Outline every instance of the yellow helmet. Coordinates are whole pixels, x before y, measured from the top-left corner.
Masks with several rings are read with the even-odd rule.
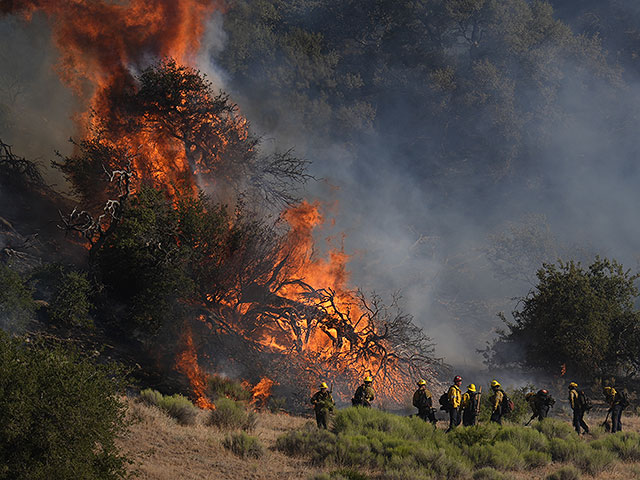
[[[500,387],[501,386],[499,382],[495,379],[491,381],[491,386],[492,388],[496,387]]]
[[[607,386],[606,385],[603,389],[604,392],[608,394],[611,392],[612,388],[613,387]]]
[[[577,388],[578,386],[578,384],[574,382],[572,382],[569,384],[569,388]]]
[[[427,382],[423,379],[420,380],[416,383],[420,386],[426,385]]]
[[[323,388],[328,389],[328,384],[327,386],[326,382],[322,382],[320,385],[320,388]]]
[[[364,378],[364,382],[367,383],[371,383],[373,380],[374,379],[370,376],[368,376]]]
[[[469,384],[467,388],[469,390],[467,391],[476,392],[476,389],[475,384]]]

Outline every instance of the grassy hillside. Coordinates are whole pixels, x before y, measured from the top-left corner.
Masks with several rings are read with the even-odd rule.
[[[224,446],[234,432],[206,425],[209,413],[200,410],[194,424],[183,426],[157,408],[128,398],[129,417],[134,423],[128,436],[120,441],[122,449],[133,461],[131,469],[139,479],[205,479],[228,480],[252,479],[367,480],[410,480],[438,478],[477,479],[546,479],[551,475],[564,475],[551,478],[568,480],[578,478],[601,480],[640,478],[640,417],[623,418],[625,432],[612,437],[598,426],[604,418],[593,416],[586,419],[593,428],[593,434],[582,439],[574,435],[568,421],[551,420],[542,425],[527,428],[507,424],[501,428],[485,425],[445,435],[443,421],[436,432],[416,418],[401,417],[378,411],[341,410],[334,418],[334,432],[318,432],[312,419],[283,414],[258,413],[256,427],[247,433],[263,445],[262,456],[242,458]]]

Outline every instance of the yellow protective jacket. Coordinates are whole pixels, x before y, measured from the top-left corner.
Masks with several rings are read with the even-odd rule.
[[[448,396],[450,404],[453,409],[459,409],[461,405],[462,401],[462,393],[460,389],[457,385],[452,385],[448,391]]]
[[[571,408],[575,410],[578,399],[578,391],[574,388],[573,388],[569,390],[569,401]]]
[[[606,397],[606,402],[611,408],[617,403],[619,403],[619,398],[615,398],[617,397],[617,391],[612,386],[610,392]]]
[[[490,397],[493,407],[494,412],[498,410],[501,406],[504,395],[503,391],[499,389],[500,390],[494,390],[494,394]]]

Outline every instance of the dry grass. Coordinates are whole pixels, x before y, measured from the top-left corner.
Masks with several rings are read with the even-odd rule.
[[[200,412],[196,425],[182,426],[156,407],[148,406],[128,399],[129,415],[134,421],[128,436],[120,441],[121,447],[134,462],[130,470],[135,473],[135,478],[159,480],[195,479],[202,480],[237,480],[246,479],[265,480],[269,479],[296,480],[308,478],[319,471],[306,465],[304,461],[290,458],[270,448],[275,442],[276,437],[289,430],[299,428],[309,420],[284,414],[261,413],[255,430],[252,435],[257,436],[267,448],[263,457],[259,459],[240,459],[222,446],[222,442],[228,433],[203,424],[208,412]]]
[[[306,480],[323,471],[309,465],[306,461],[289,457],[276,451],[274,447],[277,437],[288,431],[300,429],[309,419],[282,414],[260,413],[256,429],[252,433],[267,447],[264,456],[259,459],[241,459],[221,445],[228,432],[204,425],[208,412],[201,411],[194,426],[182,426],[156,407],[148,406],[128,399],[129,415],[136,422],[131,428],[130,434],[120,442],[122,448],[134,462],[131,468],[136,478],[146,480],[180,480],[184,479],[237,480],[251,479],[260,480]],[[583,478],[591,480],[626,480],[640,477],[640,463],[618,463],[594,477],[584,475]],[[548,466],[527,471],[509,472],[509,477],[518,480],[543,480],[551,473],[560,468],[561,464],[553,463]],[[625,430],[640,431],[640,417],[623,416],[623,426]],[[601,424],[605,416],[592,415],[586,420],[593,428]],[[594,430],[595,436],[605,434]]]

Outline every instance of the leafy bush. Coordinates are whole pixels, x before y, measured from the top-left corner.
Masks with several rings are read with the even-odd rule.
[[[556,419],[548,418],[535,424],[533,428],[543,434],[550,440],[554,438],[566,439],[570,438],[577,439],[578,437],[571,424]]]
[[[523,454],[523,457],[526,467],[530,469],[533,469],[547,465],[551,463],[552,459],[551,454],[539,451],[528,451]]]
[[[545,480],[580,480],[581,476],[579,471],[575,467],[571,466],[566,466],[561,468],[555,472],[547,476]]]
[[[190,400],[183,396],[178,394],[170,396],[163,395],[159,392],[150,389],[146,389],[140,392],[140,400],[150,405],[156,406],[178,421],[182,425],[191,425],[195,423],[199,410]]]
[[[276,413],[281,412],[285,408],[286,404],[286,398],[282,397],[270,397],[267,403],[268,410],[272,413]]]
[[[246,431],[250,431],[254,429],[257,422],[257,415],[253,412],[247,412],[243,406],[233,400],[226,398],[219,398],[216,402],[216,409],[211,411],[206,421],[207,425],[229,430],[234,429],[241,429]]]
[[[326,430],[317,430],[312,423],[308,423],[304,428],[298,431],[291,431],[277,438],[276,443],[276,448],[289,456],[309,457],[314,465],[323,465],[326,463],[334,462],[336,457],[336,435]]]
[[[596,440],[590,444],[593,448],[605,450],[616,454],[622,460],[630,462],[636,462],[640,461],[640,434],[633,432],[619,432],[607,436],[600,440]]]
[[[492,467],[503,470],[518,470],[524,466],[524,460],[516,448],[508,442],[497,442],[493,445],[475,445],[468,448],[467,453],[468,457],[476,467]]]
[[[222,443],[224,447],[232,451],[236,455],[243,458],[249,457],[260,458],[264,453],[264,448],[260,441],[255,437],[250,436],[243,432],[238,432],[226,436]]]
[[[612,464],[615,460],[615,456],[610,452],[603,450],[596,450],[589,447],[583,453],[574,460],[574,464],[584,472],[592,475],[596,475],[604,470]]]
[[[97,365],[76,352],[54,346],[48,346],[37,340],[27,344],[18,338],[11,339],[0,333],[0,425],[0,479],[25,480],[117,479],[125,477],[126,458],[119,453],[114,440],[126,430],[124,416],[126,408],[119,396],[122,385],[120,368],[110,365]]]
[[[505,475],[490,467],[486,467],[476,471],[473,475],[473,480],[506,480],[507,478]]]
[[[214,400],[224,397],[239,401],[245,401],[251,399],[251,392],[244,387],[241,382],[217,375],[212,375],[208,377],[207,386],[207,395]]]
[[[93,327],[93,322],[89,315],[90,310],[93,306],[89,299],[91,291],[91,286],[85,274],[74,272],[70,272],[62,275],[49,305],[48,312],[49,318],[53,323],[68,326],[73,326],[90,328]]]
[[[30,288],[26,286],[20,275],[5,265],[0,263],[0,328],[7,331],[14,332],[22,331],[29,322],[35,318],[36,304],[32,297],[33,292]]]

